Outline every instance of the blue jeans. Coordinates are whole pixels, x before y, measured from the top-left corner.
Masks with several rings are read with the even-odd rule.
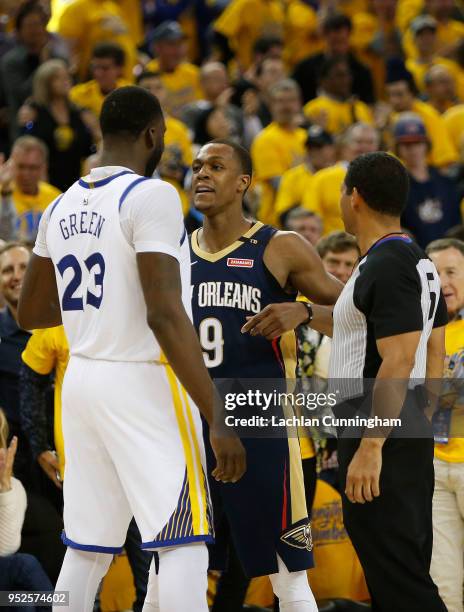
[[[21,591],[52,591],[53,589],[51,582],[37,559],[33,555],[19,553],[3,557],[0,557],[0,590]],[[51,606],[45,606],[29,607],[8,607],[4,610],[11,610],[15,612],[47,612],[51,611]]]

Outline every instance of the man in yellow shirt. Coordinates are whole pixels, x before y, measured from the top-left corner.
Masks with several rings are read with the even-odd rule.
[[[299,113],[301,109],[300,93],[297,83],[290,79],[285,79],[274,85],[270,92],[272,122],[255,137],[251,149],[251,155],[256,176],[257,188],[260,193],[260,201],[258,213],[258,217],[263,223],[274,224],[277,219],[275,207],[275,199],[282,175],[287,170],[303,162],[305,151],[306,131],[302,128],[296,126]]]
[[[324,60],[319,68],[319,84],[320,88],[318,97],[308,102],[303,109],[309,120],[322,126],[330,133],[336,135],[342,133],[353,123],[360,122],[373,123],[372,113],[365,103],[352,97],[352,85],[353,79],[348,60],[343,57],[329,57]]]
[[[167,92],[165,107],[168,112],[175,117],[180,117],[184,106],[203,97],[200,82],[200,75],[198,67],[186,61],[186,48],[185,35],[177,22],[171,21],[165,21],[154,30],[152,36],[153,46],[156,58],[147,64],[146,70],[151,72],[160,73]]]
[[[114,0],[71,0],[64,9],[59,19],[57,32],[70,43],[74,56],[74,60],[77,64],[77,76],[80,81],[84,81],[88,78],[92,51],[97,43],[110,41],[118,43],[124,49],[126,61],[124,76],[131,81],[133,68],[136,62],[137,53],[136,48],[138,41],[131,32],[121,2]]]
[[[332,136],[317,125],[314,125],[309,128],[305,145],[306,153],[303,163],[285,172],[284,173],[280,182],[276,198],[275,210],[278,221],[282,226],[285,225],[285,218],[292,208],[301,206],[304,196],[311,188],[311,181],[315,173],[324,168],[331,166],[335,162],[336,156],[335,146]]]
[[[121,46],[116,43],[110,42],[105,42],[97,44],[92,53],[91,68],[93,79],[84,83],[78,84],[73,87],[70,92],[70,98],[73,103],[82,108],[90,110],[97,119],[100,115],[101,107],[106,96],[118,87],[130,85],[130,81],[123,78],[123,74],[125,62],[125,56],[124,51]]]
[[[144,72],[137,79],[137,85],[149,91],[158,98],[164,112],[166,129],[164,136],[164,151],[160,162],[157,167],[157,171],[162,179],[172,184],[180,194],[184,216],[189,212],[189,199],[184,187],[184,177],[193,160],[192,142],[186,125],[168,114],[166,107],[167,93],[160,73]]]
[[[441,115],[459,102],[456,94],[457,86],[455,78],[449,68],[446,65],[438,64],[431,67],[427,72],[424,78],[427,95],[428,103]]]
[[[33,240],[36,236],[41,215],[45,209],[61,192],[56,188],[43,180],[47,173],[47,164],[48,152],[45,144],[33,136],[23,136],[15,140],[10,159],[7,163],[9,172],[2,172],[2,182],[0,189],[2,213],[7,209],[14,209],[18,219],[17,227],[13,228],[13,234],[4,238],[10,239],[17,238],[23,240]]]
[[[329,233],[336,230],[344,230],[339,204],[341,188],[349,162],[362,154],[377,151],[380,143],[379,134],[373,126],[363,123],[358,123],[350,126],[341,139],[341,161],[331,167],[321,170],[314,175],[310,190],[307,191],[303,199],[304,208],[314,211],[322,218],[324,226],[324,233]]]
[[[464,544],[464,398],[462,388],[464,380],[464,241],[448,238],[432,242],[427,249],[427,253],[435,264],[440,277],[443,294],[446,301],[449,319],[445,332],[446,354],[444,377],[453,379],[449,387],[444,388],[452,393],[441,397],[439,415],[444,418],[434,418],[435,440],[442,442],[435,445],[435,487],[433,501],[433,548],[431,574],[439,589],[440,594],[450,612],[463,612],[463,592],[464,570],[463,564]]]
[[[457,151],[449,137],[442,118],[432,106],[417,99],[417,92],[412,75],[406,68],[402,60],[392,59],[387,62],[387,69],[386,88],[389,101],[393,111],[387,119],[387,127],[395,124],[398,113],[411,112],[418,114],[424,122],[431,144],[431,149],[428,160],[430,164],[439,167],[445,167],[457,161],[458,157]],[[388,131],[386,135],[388,141]],[[391,146],[391,142],[386,143]]]

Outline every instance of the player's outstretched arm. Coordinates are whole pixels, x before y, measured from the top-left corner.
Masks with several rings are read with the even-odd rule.
[[[138,269],[147,307],[147,321],[176,375],[200,410],[210,426],[211,442],[217,461],[217,465],[212,475],[218,480],[225,482],[235,482],[244,474],[246,467],[245,451],[239,439],[234,436],[219,436],[215,434],[216,428],[214,409],[215,388],[204,364],[203,356],[196,332],[183,306],[179,265],[176,259],[164,253],[146,252],[137,254]]]
[[[23,282],[18,307],[18,323],[21,328],[28,330],[43,328],[54,327],[62,324],[61,312],[54,267],[52,259],[32,254]]]
[[[333,327],[332,322],[332,306],[336,301],[343,287],[342,283],[325,271],[319,256],[311,244],[294,232],[279,232],[270,242],[265,252],[264,259],[265,264],[275,277],[282,287],[288,286],[298,291],[313,303],[313,316],[311,320],[311,327],[326,335],[332,336]],[[308,311],[302,303],[289,302],[278,304],[272,304],[268,306],[255,316],[247,318],[247,322],[242,329],[243,333],[249,332],[253,335],[262,335],[270,340],[279,336],[305,322],[308,318]]]

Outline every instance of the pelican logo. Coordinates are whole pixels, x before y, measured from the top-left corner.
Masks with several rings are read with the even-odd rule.
[[[227,258],[227,266],[230,267],[249,268],[253,268],[254,263],[253,259],[231,258]]]
[[[313,543],[310,522],[298,526],[286,532],[282,535],[280,539],[285,543],[293,547],[301,549],[305,549],[311,551],[313,547]]]

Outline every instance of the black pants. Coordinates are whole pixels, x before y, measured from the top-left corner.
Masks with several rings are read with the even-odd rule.
[[[429,572],[432,550],[432,498],[434,486],[433,452],[434,448],[433,439],[389,439],[384,443],[380,484],[380,496],[373,501],[362,504],[349,502],[344,492],[348,466],[359,444],[359,439],[346,439],[340,438],[338,445],[344,523],[362,565],[372,600],[372,610],[376,612],[447,612]]]

